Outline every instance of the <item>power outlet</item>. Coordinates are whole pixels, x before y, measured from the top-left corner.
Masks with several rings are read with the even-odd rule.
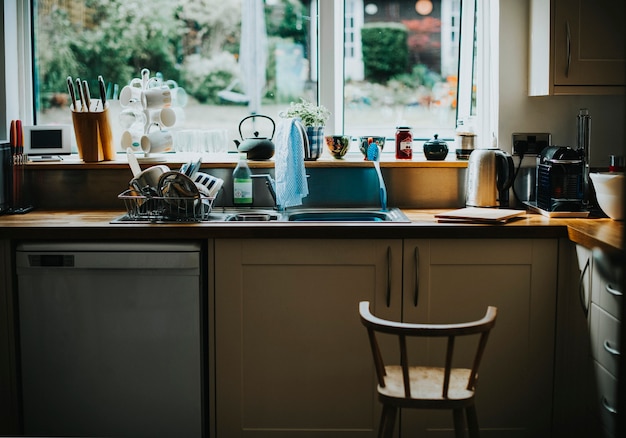
[[[551,133],[512,133],[513,141],[513,155],[538,155],[547,147],[551,144]]]

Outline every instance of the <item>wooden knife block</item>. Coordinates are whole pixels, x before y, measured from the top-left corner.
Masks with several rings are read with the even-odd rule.
[[[90,162],[111,161],[115,159],[115,152],[109,118],[108,107],[103,110],[95,112],[82,112],[72,111],[72,116],[78,151],[81,158],[86,162]]]

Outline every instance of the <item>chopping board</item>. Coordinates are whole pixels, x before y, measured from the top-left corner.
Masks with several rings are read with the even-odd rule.
[[[435,217],[440,222],[456,222],[479,223],[492,223],[496,224],[501,223],[505,223],[515,218],[526,215],[526,210],[521,210],[505,209],[491,208],[468,207],[436,214]]]

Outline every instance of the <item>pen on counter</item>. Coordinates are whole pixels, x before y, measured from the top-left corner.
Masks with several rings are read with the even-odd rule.
[[[104,111],[106,103],[106,89],[103,77],[100,74],[98,77],[98,81],[100,97],[101,102],[102,106],[102,110]]]
[[[72,77],[68,75],[67,80],[67,84],[70,97],[72,104],[72,109],[73,111],[77,111],[77,104],[75,92]]]
[[[86,109],[85,104],[85,100],[82,91],[81,92],[82,87],[80,78],[76,78],[76,88],[77,98],[80,100],[81,104],[81,111],[85,111]]]
[[[82,80],[82,92],[87,110],[89,113],[91,110],[91,106],[90,93],[88,84],[86,80]]]

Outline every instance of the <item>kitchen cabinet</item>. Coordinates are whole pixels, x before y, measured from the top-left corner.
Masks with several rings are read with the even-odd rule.
[[[551,426],[555,313],[556,309],[557,239],[433,239],[429,240],[404,240],[404,274],[403,317],[406,322],[426,321],[432,323],[447,323],[472,320],[481,317],[489,304],[498,307],[498,317],[495,327],[491,333],[480,369],[476,404],[482,437],[526,437],[549,436]],[[446,411],[421,412],[408,410],[402,413],[402,436],[452,436],[452,415]],[[426,355],[443,359],[446,353],[442,347],[438,349],[429,349]],[[462,354],[473,354],[470,348]]]
[[[623,94],[626,76],[626,68],[625,29],[623,24],[625,5],[623,1],[611,0],[597,0],[592,2],[584,0],[531,0],[530,21],[530,56],[529,95],[542,95]]]
[[[14,329],[14,315],[12,311],[15,305],[12,292],[13,284],[13,272],[11,252],[11,242],[7,239],[0,239],[0,435],[5,434],[11,435],[19,433],[19,405],[18,401],[16,349],[15,340],[16,333]]]
[[[216,436],[275,436],[286,435],[345,436],[375,436],[380,409],[374,390],[375,376],[365,332],[358,319],[357,304],[361,299],[373,302],[373,313],[384,318],[409,321],[453,322],[480,318],[489,304],[499,307],[499,316],[481,368],[477,405],[483,437],[546,436],[550,431],[556,295],[557,240],[549,239],[310,240],[217,240],[215,250]],[[398,428],[403,436],[438,436],[451,432],[452,418],[450,412],[402,412]]]
[[[377,316],[399,320],[401,315],[402,240],[228,239],[216,239],[215,246],[215,412],[214,432],[217,437],[335,436],[373,437],[377,428],[380,407],[375,394],[375,372],[365,329],[358,319],[358,301],[369,299]]]
[[[591,286],[591,302],[588,316],[589,320],[589,333],[591,345],[591,353],[594,360],[594,365],[597,387],[596,397],[593,399],[600,415],[605,437],[616,437],[617,395],[617,380],[620,356],[620,333],[622,297],[623,293],[615,283],[601,274],[602,270],[598,267],[599,261],[594,258],[592,263]],[[608,272],[617,272],[619,266],[608,266]],[[605,262],[611,264],[610,260]]]
[[[564,245],[570,252],[560,256],[564,261],[570,256],[570,273],[564,277],[565,288],[559,288],[560,300],[557,317],[560,327],[557,332],[557,355],[555,395],[555,430],[573,437],[615,437],[617,394],[617,381],[620,341],[619,337],[622,294],[612,282],[601,275],[599,267],[591,249],[568,242]],[[617,267],[608,268],[615,272]]]

